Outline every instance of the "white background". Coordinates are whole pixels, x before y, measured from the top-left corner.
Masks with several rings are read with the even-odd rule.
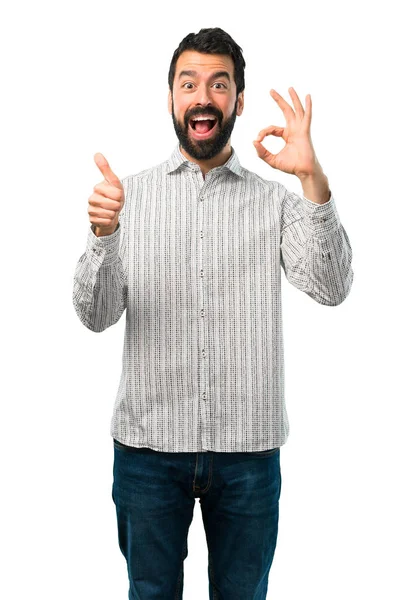
[[[257,157],[252,141],[263,127],[286,124],[282,112],[268,92],[273,87],[289,102],[288,88],[293,85],[303,103],[310,92],[313,104],[312,139],[353,249],[354,282],[349,297],[338,307],[321,306],[282,278],[287,406],[290,424],[289,440],[281,450],[282,485],[278,542],[270,576],[268,600],[397,600],[400,596],[399,567],[399,331],[398,308],[399,138],[398,31],[393,2],[248,2],[237,4],[177,2],[138,4],[134,2],[19,2],[1,11],[2,90],[1,99],[2,330],[1,469],[1,597],[8,600],[31,598],[46,600],[126,600],[128,587],[126,565],[118,546],[115,508],[111,497],[113,450],[109,427],[120,375],[125,317],[100,335],[85,329],[72,306],[72,279],[77,261],[85,250],[89,222],[87,204],[94,185],[103,179],[92,157],[101,151],[120,178],[155,165],[168,158],[177,141],[167,106],[167,77],[172,54],[183,37],[204,27],[222,27],[242,47],[246,64],[244,113],[236,121],[231,141],[243,166],[300,194],[300,180],[273,169]],[[207,546],[197,500],[184,565],[184,599],[208,599]],[[283,147],[284,141],[270,137],[263,142],[273,153]]]

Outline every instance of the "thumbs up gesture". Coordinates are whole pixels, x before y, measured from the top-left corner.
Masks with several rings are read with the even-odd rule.
[[[118,177],[113,173],[107,160],[101,153],[95,153],[94,158],[95,162],[104,177],[103,181],[94,186],[94,192],[89,198],[89,202],[88,211],[90,223],[95,226],[95,236],[111,235],[117,229],[119,213],[122,209],[125,202],[125,198],[123,186]]]

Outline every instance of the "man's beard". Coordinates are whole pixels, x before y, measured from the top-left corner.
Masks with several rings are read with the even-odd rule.
[[[225,123],[221,126],[222,115],[220,111],[213,107],[202,108],[199,112],[201,114],[210,114],[217,117],[217,124],[214,126],[219,129],[210,139],[199,140],[192,138],[189,132],[189,119],[185,117],[183,128],[176,119],[174,113],[174,104],[172,99],[172,118],[175,131],[181,146],[189,155],[198,160],[206,160],[211,159],[220,153],[226,145],[231,135],[236,119],[237,98],[235,104],[232,114]],[[197,114],[195,109],[190,114],[190,118]]]

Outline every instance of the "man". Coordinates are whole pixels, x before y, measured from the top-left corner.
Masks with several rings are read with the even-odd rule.
[[[119,180],[101,153],[94,158],[104,178],[89,199],[90,229],[85,253],[79,260],[75,274],[73,299],[76,312],[87,328],[99,332],[116,323],[126,308],[126,327],[122,373],[110,429],[114,440],[113,498],[116,507],[120,548],[127,561],[130,599],[150,600],[183,598],[183,562],[188,553],[187,538],[195,501],[199,497],[209,553],[209,595],[224,600],[260,600],[266,598],[269,573],[276,546],[281,485],[280,448],[287,440],[289,428],[284,399],[284,370],[281,313],[280,266],[292,284],[321,304],[335,306],[347,297],[353,280],[351,244],[341,223],[326,177],[316,157],[310,137],[311,97],[307,95],[304,109],[293,87],[289,89],[294,109],[275,90],[270,93],[283,112],[287,126],[264,128],[253,143],[260,158],[272,167],[299,177],[305,196],[298,196],[276,181],[270,181],[242,167],[230,140],[234,124],[244,107],[244,60],[239,46],[219,27],[186,36],[173,55],[170,68],[168,106],[179,142],[166,162]],[[287,144],[276,156],[269,153],[261,143],[265,135],[281,136]]]

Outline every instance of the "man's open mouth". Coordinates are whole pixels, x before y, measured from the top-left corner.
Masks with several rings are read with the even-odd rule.
[[[194,137],[199,139],[203,139],[211,136],[216,128],[218,121],[216,117],[194,117],[189,120],[189,126],[191,130]]]

